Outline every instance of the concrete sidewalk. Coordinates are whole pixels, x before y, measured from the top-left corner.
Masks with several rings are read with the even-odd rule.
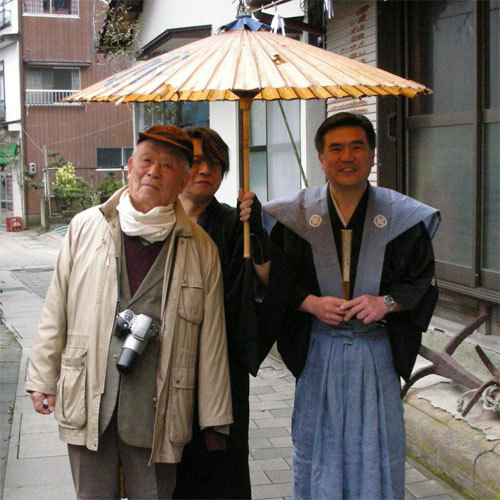
[[[0,262],[4,263],[0,268],[0,286],[3,290],[0,299],[7,327],[16,334],[23,349],[20,365],[3,498],[7,500],[56,499],[65,500],[75,497],[67,457],[66,447],[59,439],[56,424],[53,417],[36,414],[32,408],[31,401],[24,389],[25,372],[43,301],[60,239],[57,235],[41,236],[35,231],[25,231],[21,233],[7,233],[0,231]],[[250,465],[254,499],[290,499],[292,474],[290,424],[294,393],[294,378],[278,360],[268,356],[256,378],[251,377]],[[410,459],[407,464],[406,485],[406,499],[426,499],[443,500],[463,498],[459,493]],[[11,252],[10,256],[5,255],[4,251]]]

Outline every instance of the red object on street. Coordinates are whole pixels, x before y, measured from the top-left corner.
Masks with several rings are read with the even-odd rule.
[[[16,231],[20,231],[23,229],[22,226],[22,222],[21,217],[7,217],[6,219],[6,223],[7,231],[12,231],[10,232]]]

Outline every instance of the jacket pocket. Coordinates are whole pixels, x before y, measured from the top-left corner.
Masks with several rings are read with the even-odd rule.
[[[198,274],[187,274],[182,281],[181,286],[179,304],[179,315],[188,321],[198,324],[202,322],[204,311],[204,299],[202,276]]]
[[[174,368],[172,372],[171,388],[172,394],[172,407],[170,429],[169,433],[171,442],[178,445],[184,445],[191,439],[192,435],[193,408],[194,400],[195,376],[195,368]]]
[[[85,425],[87,420],[86,403],[86,397],[87,351],[82,349],[72,347],[70,353],[63,352],[61,360],[61,371],[57,390],[55,410],[54,415],[59,424],[63,427],[75,429],[81,428]]]

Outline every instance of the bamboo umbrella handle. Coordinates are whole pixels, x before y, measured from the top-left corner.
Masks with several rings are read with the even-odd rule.
[[[239,108],[242,113],[242,141],[243,163],[243,188],[245,194],[250,190],[249,161],[249,152],[250,120],[250,111],[252,100],[252,98],[244,97],[240,97],[239,102]],[[243,258],[250,258],[250,231],[249,222],[245,221],[243,224],[244,249],[243,254]]]

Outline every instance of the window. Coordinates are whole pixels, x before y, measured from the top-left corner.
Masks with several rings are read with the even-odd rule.
[[[71,105],[71,103],[60,103],[61,100],[80,89],[80,70],[77,68],[28,68],[25,73],[26,81],[26,105],[35,106],[60,105]]]
[[[23,0],[23,12],[27,14],[44,15],[78,15],[78,0]]]
[[[2,29],[8,26],[10,26],[11,22],[11,13],[10,9],[5,6],[11,2],[11,0],[0,0],[0,29]]]
[[[115,148],[108,147],[104,148],[97,148],[97,168],[115,168],[120,167],[127,164],[128,159],[132,154],[134,148],[128,147],[117,147]]]
[[[294,152],[278,102],[267,102],[259,100],[252,102],[250,124],[250,189],[257,194],[260,200],[271,200],[299,190],[301,186],[300,172]],[[282,105],[298,151],[300,151],[300,101],[282,101]]]
[[[4,62],[0,60],[0,121],[5,121],[6,117],[5,95],[4,76]]]
[[[433,95],[418,97],[410,101],[409,134],[409,186],[411,195],[441,210],[443,222],[434,240],[438,277],[450,283],[476,288],[500,291],[500,242],[498,229],[500,225],[500,91],[499,49],[500,1],[427,1],[424,10],[418,2],[409,2],[410,52],[410,78],[423,83],[433,89]]]
[[[181,101],[179,102],[149,103],[147,104],[136,104],[136,126],[137,130],[142,131],[154,125],[175,125],[179,127],[196,126],[209,126],[209,102],[197,102]]]

